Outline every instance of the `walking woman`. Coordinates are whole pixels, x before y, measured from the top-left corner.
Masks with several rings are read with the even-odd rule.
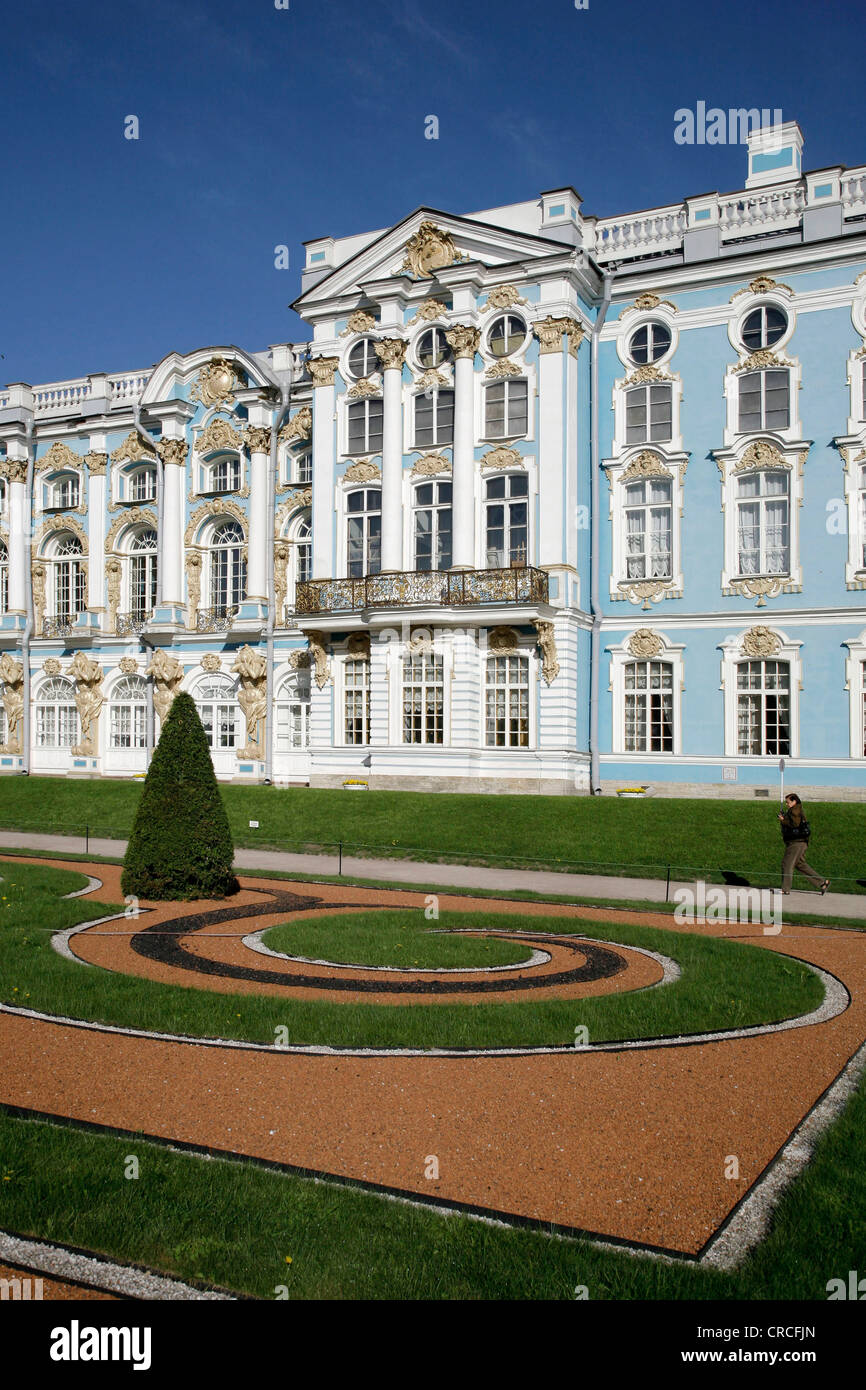
[[[823,895],[829,887],[829,879],[823,879],[806,863],[805,856],[810,836],[810,826],[804,815],[801,800],[797,794],[791,793],[785,797],[787,809],[784,813],[780,811],[778,817],[785,846],[782,869],[782,892],[786,895],[790,894],[794,870],[799,871],[815,883]]]

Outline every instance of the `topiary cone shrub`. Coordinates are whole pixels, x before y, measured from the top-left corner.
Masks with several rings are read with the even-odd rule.
[[[233,871],[233,841],[203,728],[190,694],[177,693],[165,722],[145,781],[125,859],[121,882],[123,893],[156,900],[182,900],[223,897],[239,889]]]

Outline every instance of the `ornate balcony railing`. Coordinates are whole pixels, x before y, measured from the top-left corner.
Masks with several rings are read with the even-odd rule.
[[[132,635],[139,635],[143,632],[152,613],[130,612],[132,613],[120,613],[116,614],[115,635],[120,637]]]
[[[511,568],[458,571],[424,571],[388,573],[353,579],[311,580],[298,584],[296,612],[306,614],[347,612],[375,608],[426,606],[458,607],[491,604],[535,604],[548,602],[548,574],[529,565]]]
[[[237,606],[220,606],[198,610],[196,620],[196,631],[202,633],[225,632],[231,628],[232,620],[239,610]]]
[[[47,616],[43,618],[41,636],[46,637],[67,637],[72,635],[77,615],[70,616]]]

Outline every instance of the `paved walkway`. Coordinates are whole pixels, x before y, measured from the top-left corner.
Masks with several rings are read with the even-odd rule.
[[[392,859],[359,858],[343,855],[341,872],[347,877],[404,884],[490,890],[504,895],[513,890],[579,898],[606,898],[627,901],[665,902],[665,880],[577,874],[535,870],[515,870]],[[126,840],[90,837],[86,850],[84,837],[0,831],[0,849],[21,850],[46,850],[58,853],[93,854],[101,857],[122,858],[126,849]],[[336,854],[301,854],[269,850],[237,849],[234,862],[237,870],[254,869],[284,874],[337,875],[339,865]],[[786,915],[796,918],[798,913],[820,916],[833,920],[852,920],[866,923],[866,895],[827,892],[823,897],[815,891],[795,891],[784,905]],[[678,888],[694,888],[694,882],[671,881],[669,895],[672,902]],[[726,897],[739,890],[724,887]]]

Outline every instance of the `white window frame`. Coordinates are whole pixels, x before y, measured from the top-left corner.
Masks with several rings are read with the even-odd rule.
[[[519,642],[513,651],[503,652],[492,651],[484,641],[480,644],[479,659],[481,663],[480,676],[481,699],[480,704],[480,745],[485,754],[499,754],[503,755],[524,754],[537,748],[537,671],[538,663],[537,648]],[[527,740],[525,744],[507,742],[503,744],[489,743],[487,737],[488,662],[518,659],[527,662],[527,699],[528,721]],[[506,683],[506,691],[513,688]]]
[[[381,457],[384,440],[384,392],[379,388],[376,394],[352,399],[345,394],[340,397],[338,404],[341,445],[341,457],[354,460]],[[364,436],[365,444],[369,447],[352,449],[350,445],[349,430],[351,407],[364,407],[365,431]],[[374,400],[382,406],[382,422],[383,436],[382,441],[378,446],[370,447],[369,406]]]
[[[370,659],[350,653],[337,662],[339,673],[339,696],[338,703],[339,735],[339,746],[350,748],[369,748],[371,739],[372,711],[372,695],[371,686],[372,664]],[[360,689],[367,692],[362,721],[362,727],[366,733],[366,739],[361,742],[350,742],[347,737],[347,695]],[[356,665],[366,668],[366,687],[348,683],[349,667]]]
[[[400,703],[400,741],[403,747],[444,747],[449,741],[446,714],[448,678],[444,653],[431,643],[412,650],[410,643],[406,645],[402,654],[400,678],[398,686]],[[406,738],[405,703],[407,688],[420,689],[422,693],[421,739],[410,739]],[[431,739],[427,737],[426,700],[428,690],[441,690],[442,739]],[[408,667],[421,663],[420,678],[407,680]],[[433,663],[433,672],[439,678],[429,679],[429,663]]]
[[[237,697],[239,682],[223,672],[212,673],[199,670],[191,679],[189,685],[190,693],[201,721],[200,706],[208,706],[214,713],[214,722],[211,726],[211,736],[215,739],[220,736],[217,732],[222,717],[220,711],[227,708],[232,710],[231,725],[233,737],[232,744],[209,743],[210,754],[235,752],[244,746],[244,723],[243,714]],[[224,698],[218,695],[202,698],[199,689],[209,683],[215,687],[221,686],[225,694]],[[205,737],[208,732],[205,726]]]
[[[0,616],[5,615],[9,609],[9,554],[7,542],[5,538],[0,538]]]
[[[35,748],[42,749],[70,750],[80,743],[80,718],[74,698],[74,686],[67,676],[46,677],[41,684],[35,700]],[[67,713],[63,722],[74,730],[74,736],[62,742],[58,738],[61,722],[57,714],[61,708]],[[68,688],[68,699],[52,698],[47,704],[45,698],[46,691],[54,691],[61,683]],[[47,709],[53,711],[52,725],[53,737],[49,742],[45,737],[45,721],[44,713]]]
[[[147,683],[143,676],[137,675],[121,675],[115,681],[108,699],[108,747],[110,751],[130,752],[147,747]],[[116,713],[124,710],[130,710],[129,744],[116,742]],[[139,682],[144,691],[140,698],[134,698],[126,691],[132,682]]]
[[[781,448],[775,436],[760,436],[745,436],[739,450],[717,450],[716,458],[722,474],[721,503],[724,516],[724,563],[721,580],[722,593],[727,595],[737,593],[749,595],[752,582],[764,581],[772,587],[766,592],[773,596],[779,593],[793,593],[802,591],[802,572],[800,538],[800,512],[803,504],[805,454],[809,446]],[[785,576],[741,576],[738,569],[737,496],[737,482],[745,471],[776,471],[785,470],[789,476],[789,538],[790,572]],[[752,468],[744,467],[755,445],[768,446],[775,456],[774,461],[762,463]]]
[[[765,658],[752,656],[743,650],[743,641],[746,631],[726,639],[720,646],[722,654],[721,669],[721,688],[723,693],[725,713],[725,758],[743,760],[750,766],[778,766],[778,754],[754,755],[738,753],[738,702],[737,669],[740,662],[761,659],[788,662],[790,671],[789,694],[790,735],[790,753],[784,756],[794,759],[800,757],[800,693],[802,689],[802,662],[800,654],[801,641],[789,639],[781,630],[773,626],[772,631],[778,639],[778,648]]]
[[[779,443],[802,443],[799,400],[802,377],[802,363],[787,353],[787,347],[796,327],[796,315],[791,302],[791,293],[781,285],[766,293],[734,295],[733,312],[728,322],[728,336],[739,357],[738,362],[727,365],[724,381],[726,407],[725,446],[730,447],[768,433]],[[787,370],[789,377],[789,424],[784,429],[741,431],[739,425],[739,381],[750,370]],[[750,313],[760,307],[776,307],[786,315],[788,322],[787,330],[772,347],[752,352],[745,347],[742,337],[742,326]],[[756,356],[759,361],[751,365]]]
[[[307,668],[299,670],[289,670],[277,684],[277,692],[274,704],[274,752],[287,754],[304,751],[310,747],[311,670]],[[294,743],[293,738],[295,725],[293,713],[296,709],[300,711],[300,742]],[[283,711],[286,716],[285,721],[288,731],[288,738],[282,739],[281,728]]]
[[[80,510],[84,494],[84,483],[82,474],[77,470],[65,469],[61,472],[52,474],[43,479],[42,502],[42,510],[50,512]],[[75,490],[74,501],[60,501],[60,490],[65,487],[74,485]]]
[[[52,617],[74,622],[77,616],[86,611],[88,595],[88,578],[87,553],[78,536],[73,532],[59,530],[50,536],[44,558],[48,563],[46,602],[46,614]],[[78,588],[82,601],[79,607],[71,607],[69,613],[60,613],[58,598],[61,566],[78,564],[79,575]],[[81,547],[78,552],[65,555],[59,554],[59,547],[67,540],[72,540]],[[69,588],[70,598],[74,599],[75,582],[70,568],[70,577]]]
[[[438,520],[439,513],[446,510],[451,512],[451,554],[453,563],[454,518],[453,513],[453,478],[451,473],[443,470],[441,474],[418,476],[409,479],[408,493],[406,507],[408,524],[404,554],[410,557],[409,569],[418,571],[416,544],[415,518],[418,511],[432,510],[436,514],[433,535],[438,540],[439,529]],[[430,504],[416,504],[417,489],[432,484],[435,490],[442,483],[452,486],[452,498],[450,503],[442,503],[435,501]],[[436,567],[424,573],[444,572],[451,566]]]
[[[436,452],[443,448],[453,448],[456,394],[453,384],[449,383],[432,388],[428,391],[416,392],[411,396],[409,413],[411,424],[412,443],[410,447],[413,451],[425,451]],[[452,397],[452,418],[451,437],[443,440],[436,438],[431,442],[423,443],[418,442],[417,417],[419,402],[428,397],[432,398],[433,434],[438,437],[439,429],[438,413],[440,392],[449,392]]]
[[[534,521],[536,509],[532,478],[528,470],[516,468],[491,470],[482,475],[479,511],[480,517],[479,551],[480,557],[479,569],[501,568],[508,569],[512,567],[509,560],[501,566],[488,563],[487,526],[487,509],[489,505],[502,505],[506,507],[512,502],[525,502],[527,510],[527,533],[526,556],[522,566],[533,566],[535,551]],[[487,485],[500,477],[509,480],[515,476],[527,477],[527,492],[525,498],[517,497],[512,498],[509,494],[510,482],[506,481],[506,496],[501,499],[488,499],[487,494]],[[510,526],[505,526],[506,534],[510,533]]]
[[[203,577],[201,607],[207,609],[222,607],[229,609],[239,607],[245,601],[248,583],[247,540],[243,527],[237,519],[230,516],[217,516],[212,521],[208,529],[204,547],[206,558],[206,573]],[[216,574],[215,559],[217,554],[228,554],[236,549],[240,551],[240,565],[239,570],[240,588],[238,597],[223,605],[215,601]],[[230,545],[216,546],[215,537],[224,525],[236,524],[241,534],[240,539]],[[225,591],[228,597],[229,585]]]
[[[658,446],[633,446],[619,457],[603,461],[609,484],[609,518],[612,530],[612,560],[608,591],[612,600],[628,599],[633,603],[641,603],[644,607],[663,598],[682,598],[684,583],[682,564],[682,523],[684,499],[684,481],[689,455],[682,453],[675,454]],[[671,537],[672,559],[670,579],[648,577],[643,580],[630,578],[627,573],[626,488],[631,483],[664,476],[671,481],[672,532]],[[634,585],[654,585],[656,592],[649,595],[635,591]],[[643,472],[644,467],[651,468],[656,472]]]
[[[338,575],[348,578],[349,549],[348,542],[348,525],[351,517],[361,515],[369,516],[373,514],[366,510],[362,513],[349,512],[348,507],[348,498],[351,492],[374,490],[382,491],[382,477],[378,476],[364,481],[352,481],[338,488],[337,504],[338,536]],[[380,502],[379,564],[381,570],[381,555],[382,533],[381,527],[382,509]],[[363,578],[365,575],[355,575],[351,578]],[[369,541],[368,536],[365,541],[365,547]]]
[[[684,658],[685,644],[675,644],[662,632],[656,632],[662,644],[655,655],[648,657],[637,655],[630,648],[631,633],[618,645],[606,648],[610,655],[609,691],[612,697],[612,752],[632,758],[663,762],[682,755],[682,696],[684,689]],[[643,661],[664,662],[672,667],[672,686],[673,752],[638,752],[626,749],[625,724],[626,669],[630,664]]]

